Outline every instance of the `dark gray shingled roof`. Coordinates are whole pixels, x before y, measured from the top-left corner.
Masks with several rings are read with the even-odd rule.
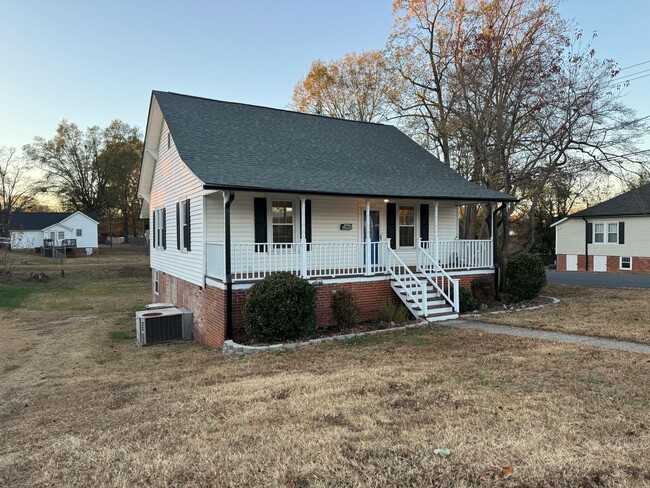
[[[60,222],[74,213],[56,212],[15,212],[11,214],[10,222],[8,228],[11,230],[41,230],[52,225]],[[84,213],[94,220],[98,220],[95,213]]]
[[[213,100],[165,92],[153,91],[169,128],[180,157],[207,187],[253,189],[294,192],[389,197],[411,197],[493,201],[516,200],[511,196],[470,183],[393,126],[344,120],[270,108]]]
[[[650,183],[635,189],[631,190],[611,199],[583,210],[572,215],[569,217],[590,217],[636,215],[650,215]]]

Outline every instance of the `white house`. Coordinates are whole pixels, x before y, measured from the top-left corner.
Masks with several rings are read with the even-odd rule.
[[[459,284],[468,285],[473,277],[495,274],[492,240],[458,240],[458,205],[474,202],[514,201],[514,197],[471,184],[393,126],[343,120],[288,111],[155,91],[151,99],[138,193],[143,202],[141,217],[150,219],[153,301],[173,303],[194,312],[196,338],[217,347],[226,339],[242,335],[242,305],[248,288],[275,271],[286,270],[317,283],[318,326],[331,322],[330,302],[332,293],[343,288],[350,289],[359,306],[361,320],[374,318],[378,307],[386,300],[405,303],[415,315],[431,321],[458,317]]]
[[[557,271],[585,271],[623,273],[650,273],[650,183],[571,215],[555,223]]]
[[[79,211],[72,213],[34,212],[13,212],[8,226],[11,234],[11,244],[13,249],[30,249],[43,247],[46,242],[49,247],[73,246],[82,250],[87,254],[92,254],[98,247],[98,223],[93,217]]]

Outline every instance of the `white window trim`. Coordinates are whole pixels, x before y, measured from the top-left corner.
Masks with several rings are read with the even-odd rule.
[[[633,268],[633,257],[631,256],[621,256],[619,259],[619,269],[622,270],[632,270]],[[629,263],[629,268],[623,267],[623,260],[624,258],[628,258],[630,260]]]
[[[154,270],[154,293],[155,295],[159,295],[159,272],[158,270]]]
[[[292,202],[293,215],[292,228],[292,243],[300,243],[300,229],[301,229],[299,220],[300,214],[300,201],[296,199],[288,197],[282,197],[278,196],[278,197],[267,199],[267,239],[269,244],[276,244],[273,240],[273,218],[272,209],[274,201],[288,201]],[[286,250],[287,248],[279,247],[283,244],[287,244],[288,243],[277,243],[278,247],[270,246],[270,250]]]
[[[418,212],[418,205],[414,204],[403,204],[397,203],[396,227],[396,231],[397,249],[415,249],[419,233],[418,230],[419,217]],[[400,243],[400,237],[401,227],[399,220],[400,208],[404,207],[412,207],[414,220],[413,226],[414,230],[414,244],[411,246],[402,246]],[[406,227],[411,227],[409,226],[403,226]]]
[[[597,222],[593,222],[592,229],[592,244],[598,245],[617,244],[619,243],[619,222],[605,221],[599,221]],[[603,242],[596,242],[596,225],[601,224],[603,225]],[[616,242],[609,242],[609,225],[611,224],[616,225]]]

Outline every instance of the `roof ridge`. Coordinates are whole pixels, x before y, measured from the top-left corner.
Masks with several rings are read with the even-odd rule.
[[[364,124],[369,124],[375,126],[398,128],[391,124],[386,124],[378,122],[361,121],[352,119],[340,118],[331,116],[315,114],[293,110],[265,106],[248,103],[230,101],[185,94],[176,92],[157,90],[153,90],[153,94],[160,93],[208,101],[213,102],[257,108],[268,110],[290,113],[290,114],[301,115],[333,120]]]

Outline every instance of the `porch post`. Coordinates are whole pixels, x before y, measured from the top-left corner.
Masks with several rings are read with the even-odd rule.
[[[301,206],[301,237],[300,241],[301,245],[301,275],[303,278],[307,278],[307,252],[306,229],[306,213],[305,206],[306,196],[300,196]]]
[[[436,263],[439,263],[439,203],[436,202],[434,212],[434,221],[435,243],[435,259]]]
[[[366,270],[365,274],[368,276],[371,275],[371,249],[370,226],[370,200],[366,198],[365,203],[365,266]]]

